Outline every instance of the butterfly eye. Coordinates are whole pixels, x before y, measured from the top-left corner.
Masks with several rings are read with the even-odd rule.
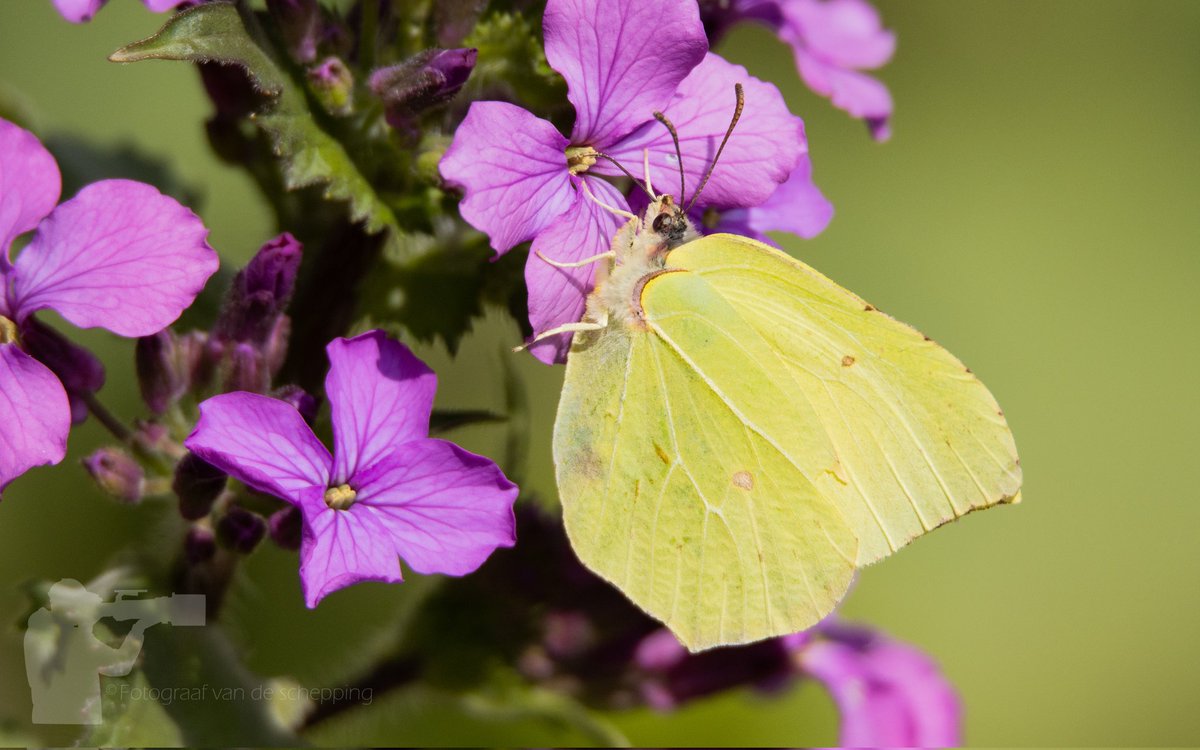
[[[668,223],[671,219],[671,217],[668,212],[660,212],[654,219],[652,223],[652,230],[657,233],[662,233],[666,231]]]

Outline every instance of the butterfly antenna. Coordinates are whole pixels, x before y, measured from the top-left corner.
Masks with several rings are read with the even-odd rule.
[[[685,200],[685,174],[682,162],[682,156],[679,137],[676,129],[672,122],[661,112],[656,111],[652,115],[667,128],[672,138],[676,152],[679,168],[681,186],[678,203],[682,206]]]
[[[742,114],[744,107],[744,91],[741,83],[735,84],[736,102],[735,111],[724,137],[711,163],[690,203],[688,203],[685,212],[689,211],[702,192],[713,172],[722,152]]]
[[[605,159],[615,165],[618,169],[646,192],[652,201],[657,198],[649,188],[641,183],[635,176],[617,160],[612,156],[599,152],[593,152],[594,156]]]

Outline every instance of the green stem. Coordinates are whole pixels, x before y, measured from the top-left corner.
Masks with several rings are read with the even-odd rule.
[[[368,71],[374,67],[378,34],[379,0],[362,0],[361,7],[362,14],[359,44],[359,61],[362,69]]]
[[[102,426],[106,428],[114,437],[123,442],[128,442],[132,436],[132,431],[99,402],[94,393],[88,392],[80,396],[90,412]]]

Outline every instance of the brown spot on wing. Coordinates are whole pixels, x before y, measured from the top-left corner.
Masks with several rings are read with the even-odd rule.
[[[732,483],[739,488],[746,490],[751,490],[754,486],[754,482],[752,474],[746,471],[737,471],[732,478]]]
[[[670,459],[667,453],[661,446],[654,442],[653,446],[656,453],[660,460],[665,464],[671,464]]]
[[[845,367],[849,367],[853,365],[856,361],[854,357],[850,355],[845,355],[841,360],[841,364]]]

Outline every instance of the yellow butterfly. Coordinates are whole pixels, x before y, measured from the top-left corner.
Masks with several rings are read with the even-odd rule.
[[[914,329],[893,319],[798,260],[755,240],[726,233],[700,237],[681,206],[665,195],[656,197],[641,219],[633,218],[614,238],[611,271],[599,274],[583,321],[543,333],[575,332],[554,432],[554,459],[566,530],[581,561],[666,625],[693,651],[805,630],[829,614],[844,595],[857,568],[877,561],[926,532],[977,509],[1020,500],[1021,472],[1011,432],[993,396],[957,358]]]

